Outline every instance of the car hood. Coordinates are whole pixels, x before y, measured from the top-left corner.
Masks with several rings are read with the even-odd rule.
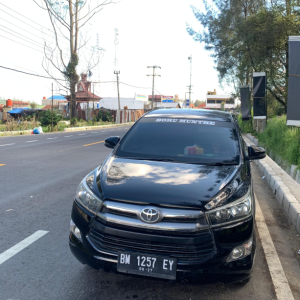
[[[127,201],[145,204],[192,208],[201,208],[225,186],[233,177],[237,173],[239,168],[235,165],[223,166],[211,166],[191,164],[176,163],[136,160],[117,158],[111,156],[102,167],[97,186],[102,199],[112,199],[122,201]]]

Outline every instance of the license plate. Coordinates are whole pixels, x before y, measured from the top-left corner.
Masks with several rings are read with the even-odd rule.
[[[118,252],[118,261],[117,270],[120,272],[141,275],[161,278],[168,279],[176,279],[177,259],[167,257],[163,257],[151,255],[147,255],[138,253],[122,252]]]

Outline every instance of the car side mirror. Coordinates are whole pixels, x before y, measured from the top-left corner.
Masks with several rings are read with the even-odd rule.
[[[120,140],[120,137],[116,136],[111,136],[113,137],[107,137],[109,138],[105,139],[105,146],[109,148],[113,148],[117,145]]]
[[[249,156],[245,158],[247,159],[245,160],[257,160],[262,159],[266,157],[265,149],[264,148],[253,145],[252,145],[248,147],[248,152]]]

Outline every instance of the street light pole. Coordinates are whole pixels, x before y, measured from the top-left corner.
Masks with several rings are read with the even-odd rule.
[[[146,68],[153,68],[153,75],[146,75],[149,76],[153,76],[152,91],[152,98],[151,109],[153,110],[154,94],[154,86],[155,82],[154,80],[155,76],[157,76],[162,77],[159,75],[155,74],[155,70],[156,68],[160,68],[161,70],[161,67],[157,66],[149,66]]]
[[[117,83],[118,97],[118,105],[120,111],[121,108],[120,102],[119,87],[119,77],[120,71],[114,71],[114,74],[118,75],[117,76]]]
[[[190,61],[190,78],[189,93],[189,101],[191,104],[191,95],[192,91],[191,93],[192,85],[192,55],[189,57],[188,58]]]
[[[52,121],[51,128],[51,132],[53,132],[53,82],[52,84]]]

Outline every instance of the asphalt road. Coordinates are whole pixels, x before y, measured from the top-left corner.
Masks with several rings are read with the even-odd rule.
[[[0,255],[17,244],[40,230],[46,231],[44,235],[2,263],[0,262],[0,299],[26,300],[31,299],[141,299],[145,300],[156,299],[264,299],[276,299],[276,293],[259,237],[255,265],[251,280],[247,285],[237,284],[227,285],[219,284],[196,284],[176,283],[145,278],[140,278],[97,271],[79,263],[70,252],[68,244],[69,226],[71,209],[76,188],[84,176],[103,162],[111,150],[104,146],[103,140],[109,136],[123,136],[130,126],[103,129],[93,131],[60,133],[0,138]],[[276,201],[258,169],[253,165],[253,175],[256,195],[262,209],[264,217],[293,295],[295,299],[300,299],[300,289],[299,282],[300,276],[299,259],[300,239],[289,224],[285,215],[278,206]]]

